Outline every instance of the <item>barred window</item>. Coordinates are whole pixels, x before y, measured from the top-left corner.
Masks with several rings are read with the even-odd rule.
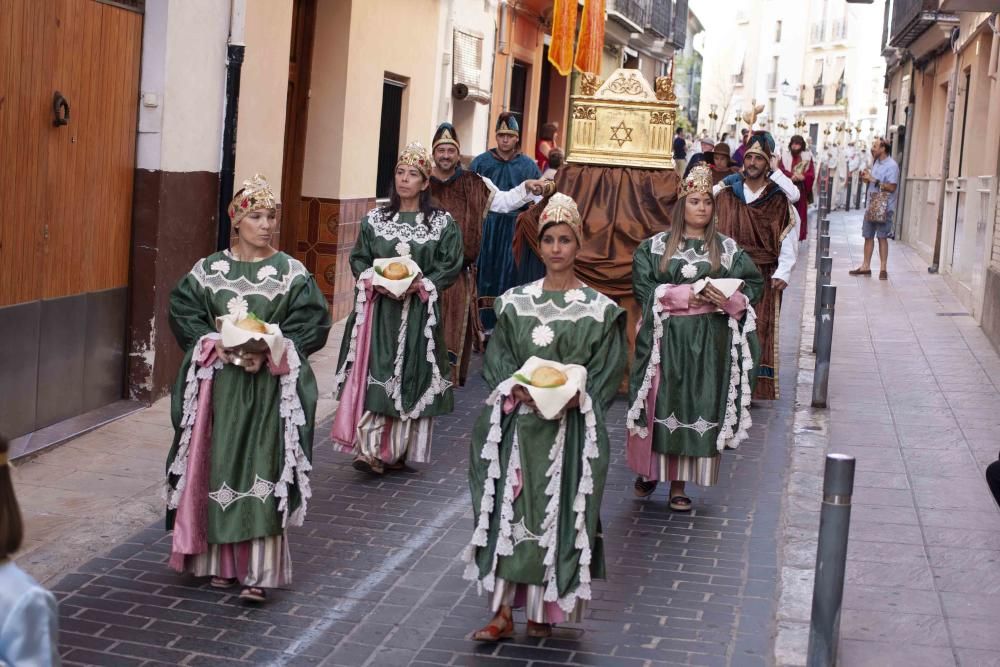
[[[483,39],[482,35],[470,31],[455,29],[453,37],[453,84],[465,84],[472,92],[479,89],[483,58]]]

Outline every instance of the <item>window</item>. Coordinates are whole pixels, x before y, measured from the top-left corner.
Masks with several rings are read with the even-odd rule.
[[[824,104],[824,84],[823,80],[824,66],[824,60],[817,60],[815,63],[815,71],[817,74],[813,88],[813,106],[820,106]]]
[[[778,89],[779,67],[780,57],[776,55],[772,59],[772,65],[771,70],[768,76],[768,90],[774,91]]]
[[[453,51],[454,55],[453,74],[453,84],[464,84],[473,93],[478,93],[480,89],[480,83],[483,55],[483,39],[482,35],[467,31],[455,29],[453,37]]]
[[[814,148],[818,146],[819,123],[810,123],[809,128],[810,146],[814,147]]]
[[[387,78],[384,79],[376,182],[376,197],[382,198],[388,197],[400,148],[401,123],[403,103],[403,99],[406,83],[396,80]]]
[[[521,129],[522,135],[525,129],[524,122],[524,115],[527,98],[527,86],[529,79],[529,69],[527,65],[516,60],[512,67],[509,106],[509,110],[515,117]]]
[[[782,20],[776,21],[775,34],[775,43],[781,43],[782,27]]]

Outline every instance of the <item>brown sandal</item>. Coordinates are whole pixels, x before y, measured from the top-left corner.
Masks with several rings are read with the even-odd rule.
[[[245,587],[240,594],[240,599],[247,601],[260,603],[266,601],[266,591],[258,587]]]
[[[472,639],[476,641],[489,642],[495,642],[504,639],[510,638],[514,636],[514,624],[511,616],[508,616],[499,611],[487,625],[473,633]],[[501,628],[497,624],[498,619],[502,619],[505,627]]]
[[[218,589],[227,589],[233,587],[237,583],[237,579],[233,578],[228,578],[213,576],[210,581],[210,587]]]
[[[546,623],[537,623],[529,620],[527,624],[527,636],[534,638],[547,638],[552,636],[552,624]]]

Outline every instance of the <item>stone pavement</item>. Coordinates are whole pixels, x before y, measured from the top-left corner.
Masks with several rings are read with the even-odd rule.
[[[926,273],[927,263],[910,247],[891,241],[888,282],[877,280],[877,259],[873,258],[874,278],[851,277],[846,272],[862,263],[861,213],[831,214],[833,281],[838,287],[828,411],[810,409],[812,374],[812,297],[806,299],[795,435],[783,522],[783,581],[776,652],[779,664],[804,665],[824,456],[828,450],[854,455],[857,463],[840,644],[840,665],[887,667],[919,664],[925,667],[1000,665],[1000,596],[1000,516],[982,476],[1000,448],[1000,358],[941,277]],[[807,293],[812,295],[814,270],[811,266]]]
[[[785,485],[794,392],[771,405],[756,407],[750,439],[736,452],[726,452],[720,485],[707,491],[691,489],[696,509],[688,515],[669,512],[663,487],[649,500],[634,499],[621,445],[614,452],[602,512],[610,580],[594,584],[595,597],[582,626],[557,628],[554,637],[542,641],[522,636],[495,646],[469,642],[468,634],[489,620],[484,601],[464,579],[458,557],[470,537],[472,523],[466,476],[470,429],[487,390],[477,375],[457,396],[455,415],[436,423],[433,462],[413,472],[371,479],[352,470],[348,457],[333,453],[326,439],[330,420],[318,426],[312,500],[306,525],[290,531],[295,569],[295,584],[260,607],[245,606],[231,592],[212,590],[204,582],[176,575],[165,566],[170,541],[157,522],[127,538],[106,540],[107,551],[74,569],[53,586],[60,600],[64,664],[131,665],[406,665],[652,665],[761,666],[771,663],[777,599],[779,510]],[[787,295],[783,333],[783,384],[794,388],[802,292],[801,281]],[[613,442],[624,442],[624,401],[617,402],[610,417]]]

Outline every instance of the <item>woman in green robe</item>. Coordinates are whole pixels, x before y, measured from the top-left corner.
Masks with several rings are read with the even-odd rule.
[[[760,299],[764,281],[755,265],[733,240],[716,232],[711,171],[703,165],[694,168],[682,183],[680,198],[674,208],[671,231],[658,234],[640,244],[633,258],[633,287],[643,312],[630,379],[630,406],[626,421],[629,432],[626,460],[637,475],[634,492],[640,497],[651,495],[659,480],[670,481],[669,504],[675,511],[690,511],[692,502],[685,494],[685,482],[708,486],[718,483],[721,450],[738,447],[752,424],[749,411],[752,373],[759,350],[752,304]],[[743,285],[727,299],[722,285],[705,284],[704,279],[738,279]]]
[[[479,641],[494,641],[514,635],[512,608],[525,607],[529,637],[548,637],[553,623],[580,621],[591,594],[590,581],[605,574],[599,511],[609,463],[609,447],[604,418],[626,363],[625,312],[606,297],[580,282],[574,274],[575,258],[582,244],[580,217],[573,199],[558,193],[551,198],[539,220],[539,246],[546,270],[544,279],[506,291],[494,304],[497,323],[485,355],[483,375],[493,391],[474,427],[470,458],[470,487],[477,526],[465,554],[467,579],[476,580],[488,591],[494,618],[473,636]],[[532,357],[585,368],[585,382],[553,420],[544,418],[521,381],[513,377]]]
[[[426,148],[414,141],[399,156],[388,206],[374,209],[365,216],[349,262],[356,280],[356,307],[345,325],[349,335],[342,340],[335,391],[340,398],[331,436],[338,450],[354,455],[354,468],[373,474],[403,467],[405,461],[424,462],[429,460],[434,417],[453,411],[450,366],[440,316],[439,296],[456,280],[462,269],[464,252],[460,229],[449,214],[433,206],[428,187],[432,162]],[[420,267],[405,293],[395,295],[376,281],[376,260],[402,257]]]
[[[324,346],[331,325],[327,301],[302,263],[269,245],[275,229],[276,199],[267,182],[259,175],[245,182],[228,209],[238,241],[233,248],[200,259],[170,294],[170,325],[185,354],[172,396],[172,420],[176,433],[167,461],[167,529],[174,531],[170,564],[174,569],[212,578],[211,585],[220,589],[243,584],[242,599],[263,602],[266,590],[291,583],[291,564],[286,533],[287,525],[302,525],[311,493],[309,483],[317,384],[306,357]],[[280,334],[272,335],[266,353],[259,347],[224,348],[217,326],[228,316],[232,322],[254,320],[278,326]]]

